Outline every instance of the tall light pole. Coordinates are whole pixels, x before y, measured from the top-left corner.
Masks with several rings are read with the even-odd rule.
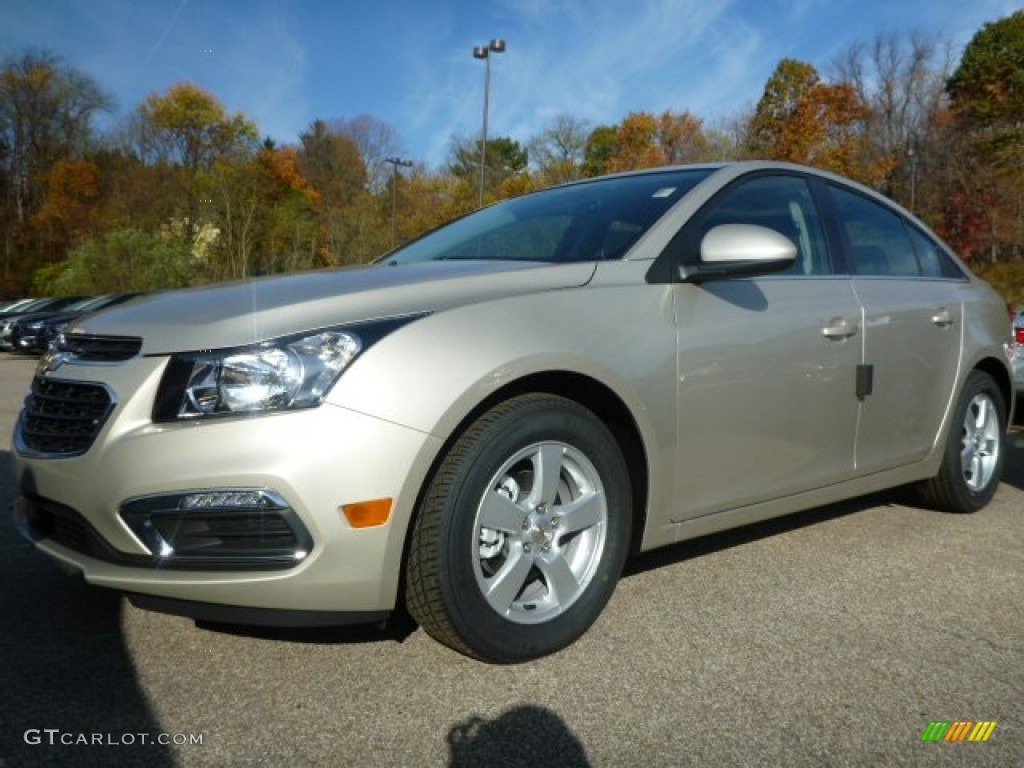
[[[503,53],[506,49],[506,44],[504,40],[495,38],[487,46],[476,46],[473,50],[474,58],[485,60],[486,65],[482,131],[480,150],[479,207],[483,207],[484,199],[486,154],[488,114],[489,107],[490,73],[490,53]]]
[[[413,165],[412,161],[406,160],[395,156],[385,157],[385,162],[392,165],[392,199],[391,222],[391,247],[394,248],[396,244],[396,219],[397,197],[397,180],[398,176],[397,169],[399,166],[404,167],[410,167]]]

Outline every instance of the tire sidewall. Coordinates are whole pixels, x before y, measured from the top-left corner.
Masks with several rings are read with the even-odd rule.
[[[1002,394],[994,380],[984,372],[974,371],[967,380],[956,407],[944,458],[945,465],[958,508],[969,511],[976,511],[987,505],[997,490],[1005,463],[1007,410]],[[978,394],[985,394],[993,403],[997,411],[999,448],[997,463],[990,482],[983,488],[977,491],[971,489],[964,478],[961,460],[962,436],[966,414],[971,402]]]

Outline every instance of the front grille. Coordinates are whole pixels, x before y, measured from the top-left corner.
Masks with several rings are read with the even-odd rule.
[[[20,442],[19,449],[44,456],[60,458],[80,455],[87,452],[113,409],[113,402],[107,389],[98,384],[48,379],[37,376],[33,381],[30,393],[27,397],[19,420],[18,435]]]
[[[56,342],[57,351],[69,353],[76,362],[118,362],[127,360],[138,355],[142,347],[142,339],[137,337],[109,336],[102,336],[87,334],[70,333],[61,335]]]

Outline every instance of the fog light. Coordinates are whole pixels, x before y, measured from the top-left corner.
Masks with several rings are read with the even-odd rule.
[[[305,559],[312,550],[312,538],[290,505],[276,493],[262,489],[226,489],[196,491],[132,499],[121,506],[120,514],[125,523],[161,566],[203,568],[271,568],[290,567]]]

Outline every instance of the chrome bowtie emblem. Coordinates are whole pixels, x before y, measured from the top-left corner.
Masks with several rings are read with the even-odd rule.
[[[38,375],[44,376],[57,370],[70,360],[72,355],[68,352],[49,349],[40,360],[36,371]]]

